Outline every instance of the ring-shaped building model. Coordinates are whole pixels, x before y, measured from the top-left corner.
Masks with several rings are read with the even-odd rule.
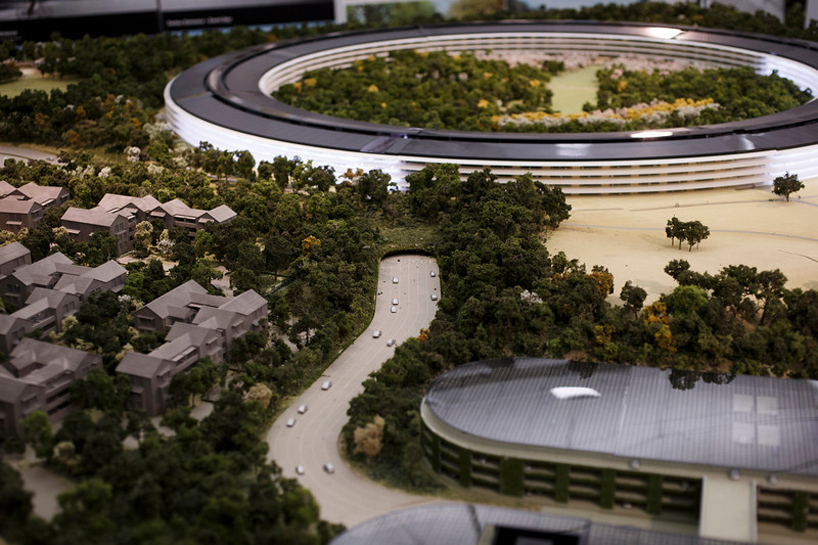
[[[625,23],[577,22],[513,22],[447,25],[327,35],[305,40],[267,44],[211,59],[184,72],[166,86],[165,95],[167,119],[178,136],[195,145],[204,140],[221,149],[249,150],[256,160],[271,161],[277,155],[295,156],[345,172],[348,168],[381,169],[403,186],[406,175],[436,163],[458,163],[463,175],[488,167],[504,181],[527,172],[551,186],[559,186],[567,194],[633,193],[763,185],[788,171],[804,179],[818,175],[818,100],[781,113],[731,123],[654,131],[572,134],[491,133],[411,128],[354,121],[305,111],[278,102],[269,95],[280,86],[300,80],[307,70],[349,67],[354,61],[400,49],[462,51],[538,51],[554,54],[581,52],[605,56],[642,55],[712,67],[752,67],[759,74],[779,73],[803,89],[818,90],[818,43],[781,38],[705,29]]]

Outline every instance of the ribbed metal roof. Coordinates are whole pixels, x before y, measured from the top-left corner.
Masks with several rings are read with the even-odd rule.
[[[182,109],[213,124],[257,136],[290,142],[346,151],[365,151],[379,145],[384,135],[402,140],[397,148],[378,149],[377,154],[460,159],[481,159],[547,161],[638,159],[677,158],[789,148],[815,144],[818,119],[818,102],[814,101],[784,112],[738,122],[673,130],[672,137],[633,139],[630,132],[579,134],[485,133],[398,127],[343,119],[305,111],[277,102],[260,90],[259,81],[265,72],[291,59],[328,50],[392,40],[447,36],[489,35],[493,33],[569,33],[591,37],[602,34],[638,40],[651,36],[653,25],[634,23],[566,21],[507,21],[501,22],[430,26],[334,34],[297,41],[268,44],[209,60],[182,73],[170,86],[170,97]],[[695,43],[713,44],[737,55],[739,49],[794,60],[808,67],[818,67],[818,51],[813,43],[783,38],[672,26],[681,32],[673,41],[673,46],[681,47]]]
[[[697,536],[673,534],[631,527],[603,524],[580,518],[550,515],[534,512],[487,506],[466,504],[447,504],[405,509],[374,518],[347,531],[333,540],[330,545],[420,545],[425,544],[476,545],[483,531],[490,526],[531,530],[577,536],[581,545],[725,545],[737,542],[703,538]]]
[[[467,364],[438,377],[431,385],[424,400],[431,411],[444,422],[468,434],[500,442],[583,451],[623,457],[787,473],[818,475],[818,381],[744,376],[707,375],[692,383],[689,375],[654,368],[607,364],[592,364],[532,358],[509,358]],[[595,389],[601,396],[559,399],[549,392],[556,387],[583,387]]]

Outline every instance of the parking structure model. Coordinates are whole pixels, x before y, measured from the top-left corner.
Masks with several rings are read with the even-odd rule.
[[[511,496],[524,496],[558,504],[590,505],[609,510],[696,523],[701,536],[753,541],[761,531],[783,532],[785,527],[813,542],[818,532],[818,414],[818,381],[723,374],[702,374],[646,367],[520,357],[481,361],[462,365],[435,378],[429,386],[421,407],[423,451],[434,470],[465,487],[483,488]]]

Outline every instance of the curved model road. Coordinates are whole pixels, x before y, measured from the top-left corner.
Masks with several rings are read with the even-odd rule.
[[[58,159],[52,154],[32,149],[2,144],[0,144],[0,166],[2,166],[7,158],[12,158],[16,160],[21,160],[26,161],[31,159],[44,161],[49,163],[56,164]]]
[[[268,459],[277,462],[286,477],[296,478],[312,492],[321,507],[321,517],[328,521],[353,526],[377,515],[411,505],[436,501],[431,498],[416,496],[383,487],[354,473],[344,464],[338,451],[338,438],[346,422],[349,401],[363,391],[362,383],[372,371],[376,370],[394,353],[394,347],[387,347],[388,339],[395,338],[398,344],[419,334],[419,329],[429,327],[436,311],[436,304],[430,294],[440,294],[439,276],[432,277],[430,273],[438,270],[436,262],[427,256],[404,256],[385,258],[380,265],[377,300],[374,317],[369,327],[326,371],[324,375],[304,392],[273,424],[266,438],[269,448]],[[330,462],[336,470],[333,474],[326,473],[322,467]],[[297,408],[303,404],[309,405],[306,414],[298,414]],[[397,313],[391,313],[392,299],[398,298]],[[331,388],[323,392],[322,383],[328,379],[332,382]],[[296,465],[304,466],[305,474],[298,476],[295,472]],[[297,420],[290,429],[286,424],[291,417]],[[375,330],[383,331],[380,338],[372,338]],[[398,284],[392,281],[397,276]]]

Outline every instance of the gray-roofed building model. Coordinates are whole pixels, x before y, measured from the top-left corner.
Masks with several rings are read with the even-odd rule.
[[[70,235],[77,241],[88,241],[94,232],[106,232],[117,239],[120,254],[132,249],[136,225],[142,221],[161,220],[166,228],[180,227],[186,229],[192,235],[209,223],[225,223],[236,217],[236,213],[224,204],[209,211],[191,208],[179,199],[174,199],[162,204],[152,196],[136,197],[124,195],[105,194],[96,207],[87,210],[73,207],[68,208],[62,218],[62,225],[68,229]]]
[[[467,486],[484,486],[505,494],[541,496],[560,503],[576,499],[589,500],[608,510],[624,505],[651,515],[686,517],[697,523],[702,536],[747,540],[755,539],[759,522],[781,523],[799,530],[818,527],[818,382],[747,376],[695,375],[645,367],[581,363],[531,358],[510,358],[467,364],[437,377],[430,386],[421,407],[424,451],[435,469]],[[711,507],[718,500],[719,510]]]
[[[10,274],[20,267],[31,264],[31,253],[26,247],[19,242],[15,241],[0,247],[0,281],[6,276]]]
[[[11,193],[13,195],[19,195],[35,201],[45,209],[62,205],[70,199],[70,192],[64,187],[43,186],[30,182],[21,186]]]
[[[69,206],[61,218],[61,225],[66,228],[74,241],[79,242],[88,242],[95,233],[103,233],[116,239],[118,252],[123,253],[131,249],[132,241],[129,235],[129,220],[126,215],[119,213],[110,213],[97,207],[88,210]]]
[[[61,205],[69,199],[69,193],[67,189],[59,187],[41,186],[32,182],[17,188],[3,180],[0,184],[0,228],[16,232],[24,228],[32,229],[42,220],[47,209]]]
[[[266,299],[251,289],[232,299],[208,294],[204,287],[191,280],[177,287],[134,312],[137,329],[147,333],[167,331],[166,342],[148,354],[127,353],[115,371],[130,377],[132,388],[131,405],[145,409],[151,415],[159,415],[165,409],[171,378],[177,374],[189,372],[199,360],[208,357],[215,363],[221,363],[235,340],[251,330],[260,330],[268,312]]]
[[[61,253],[52,254],[32,264],[29,251],[16,242],[0,248],[0,266],[22,263],[7,275],[0,277],[0,291],[8,304],[20,308],[10,314],[0,314],[0,349],[8,358],[0,368],[0,435],[20,432],[18,420],[36,410],[44,410],[54,422],[70,412],[68,400],[70,387],[73,382],[86,376],[89,369],[101,365],[100,356],[24,337],[37,330],[43,335],[53,332],[60,332],[64,318],[76,314],[87,297],[102,291],[120,292],[127,277],[127,271],[113,260],[94,268],[75,265]]]
[[[9,274],[0,278],[0,293],[8,305],[19,308],[14,313],[0,315],[0,350],[8,354],[24,335],[39,329],[44,334],[60,331],[63,318],[78,312],[81,305],[90,295],[104,291],[120,292],[127,278],[127,270],[112,260],[93,268],[76,265],[67,257],[59,252],[48,256],[34,263],[30,263],[30,254],[23,252],[12,243],[10,254],[17,257],[14,261],[24,263]],[[6,246],[0,249],[1,257]]]
[[[0,436],[21,432],[19,420],[37,410],[43,410],[53,422],[65,416],[71,411],[70,398],[70,387],[75,381],[86,377],[89,371],[93,368],[102,366],[101,356],[74,349],[44,342],[24,337],[9,355],[9,359],[2,364],[0,376]]]

